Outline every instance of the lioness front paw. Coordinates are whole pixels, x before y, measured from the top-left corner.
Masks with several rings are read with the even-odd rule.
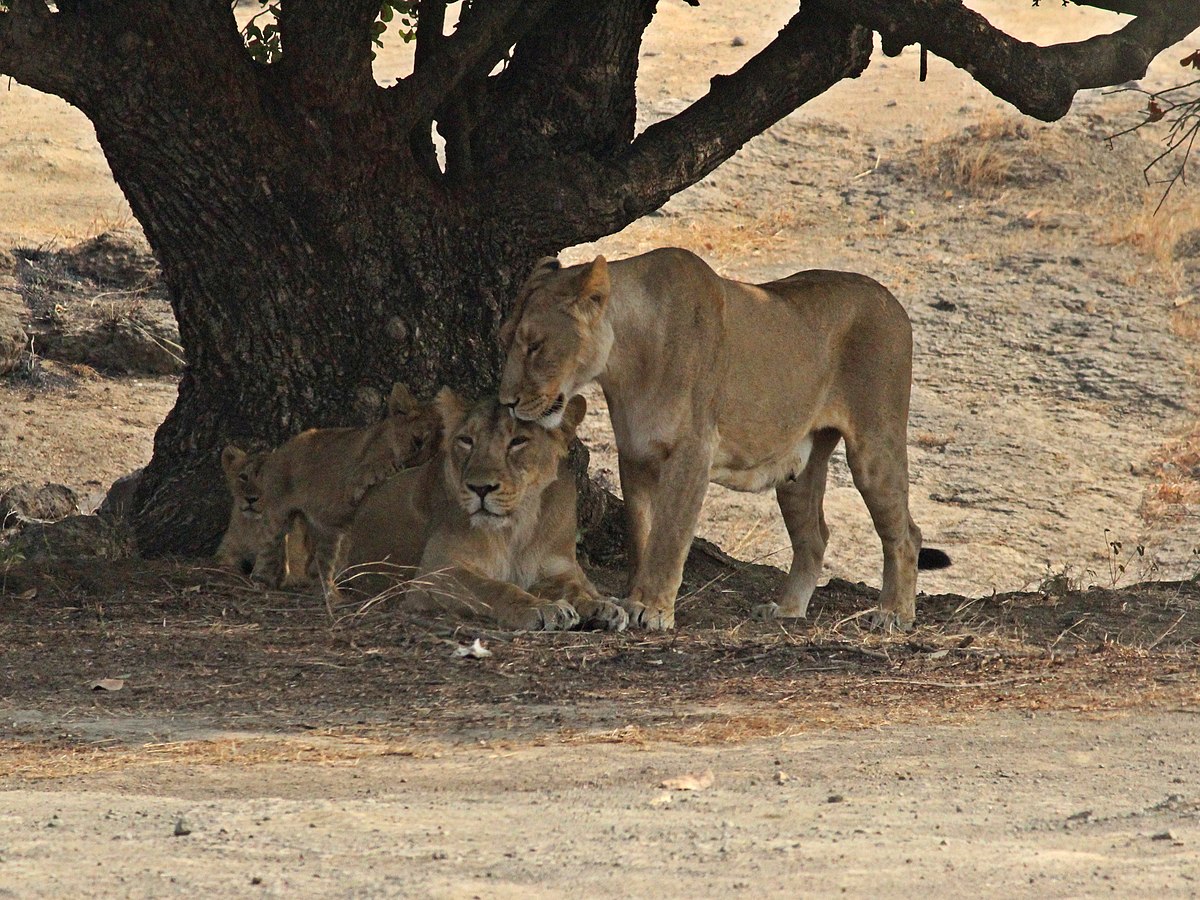
[[[914,626],[914,616],[904,616],[893,610],[876,609],[871,611],[867,618],[868,627],[873,631],[878,631],[888,634],[900,632],[905,633],[911,631]]]
[[[771,621],[779,619],[802,620],[807,618],[806,613],[791,611],[774,601],[754,606],[751,613],[753,619],[764,621]]]
[[[616,598],[602,598],[594,600],[580,601],[576,604],[583,621],[581,628],[592,630],[600,630],[614,632],[624,632],[629,624],[629,615]]]
[[[651,631],[668,630],[674,628],[674,608],[666,610],[651,607],[630,598],[625,598],[617,601],[628,614],[630,627],[639,628]]]
[[[577,626],[581,619],[575,608],[565,601],[549,601],[529,609],[528,614],[522,618],[526,620],[518,626],[521,630],[536,631],[562,631],[569,630]]]

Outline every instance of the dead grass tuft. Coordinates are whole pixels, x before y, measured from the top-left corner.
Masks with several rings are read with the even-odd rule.
[[[1138,512],[1147,523],[1178,520],[1191,516],[1200,505],[1200,425],[1196,425],[1186,434],[1164,445],[1152,462],[1152,484],[1147,488]]]
[[[1134,248],[1151,261],[1173,289],[1186,288],[1184,268],[1175,255],[1182,237],[1200,229],[1200,200],[1178,201],[1164,206],[1155,213],[1160,195],[1147,195],[1143,205],[1123,218],[1119,216],[1109,219],[1098,235],[1098,240],[1103,244],[1111,246],[1124,244]]]
[[[1030,139],[1029,129],[1022,119],[996,112],[986,116],[977,123],[963,130],[944,134],[925,144],[916,158],[917,171],[923,177],[952,189],[975,195],[990,195],[1010,184],[1026,150],[1015,143]]]

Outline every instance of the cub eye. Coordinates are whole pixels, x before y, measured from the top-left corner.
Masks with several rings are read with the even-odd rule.
[[[540,339],[529,343],[527,346],[527,353],[532,356],[542,348],[543,343]]]
[[[456,438],[458,445],[466,449],[472,448],[474,442],[472,438],[465,435],[461,435]]]
[[[518,448],[528,443],[529,439],[527,437],[519,436],[514,438],[510,441],[508,446],[510,450]]]

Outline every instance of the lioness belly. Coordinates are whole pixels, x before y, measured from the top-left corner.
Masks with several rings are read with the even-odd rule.
[[[710,480],[731,489],[746,492],[762,492],[773,488],[784,482],[798,477],[807,466],[813,447],[813,437],[809,433],[785,452],[769,459],[750,462],[740,458],[735,449],[719,445],[710,473]]]

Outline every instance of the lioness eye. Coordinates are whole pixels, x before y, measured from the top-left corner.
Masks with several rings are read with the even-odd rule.
[[[458,444],[464,448],[470,449],[469,448],[473,447],[473,438],[464,435],[457,437]]]
[[[528,438],[519,436],[512,439],[509,444],[509,449],[516,449],[528,443]]]
[[[532,342],[527,345],[527,351],[529,355],[533,355],[541,349],[543,341],[539,341],[541,340]]]

